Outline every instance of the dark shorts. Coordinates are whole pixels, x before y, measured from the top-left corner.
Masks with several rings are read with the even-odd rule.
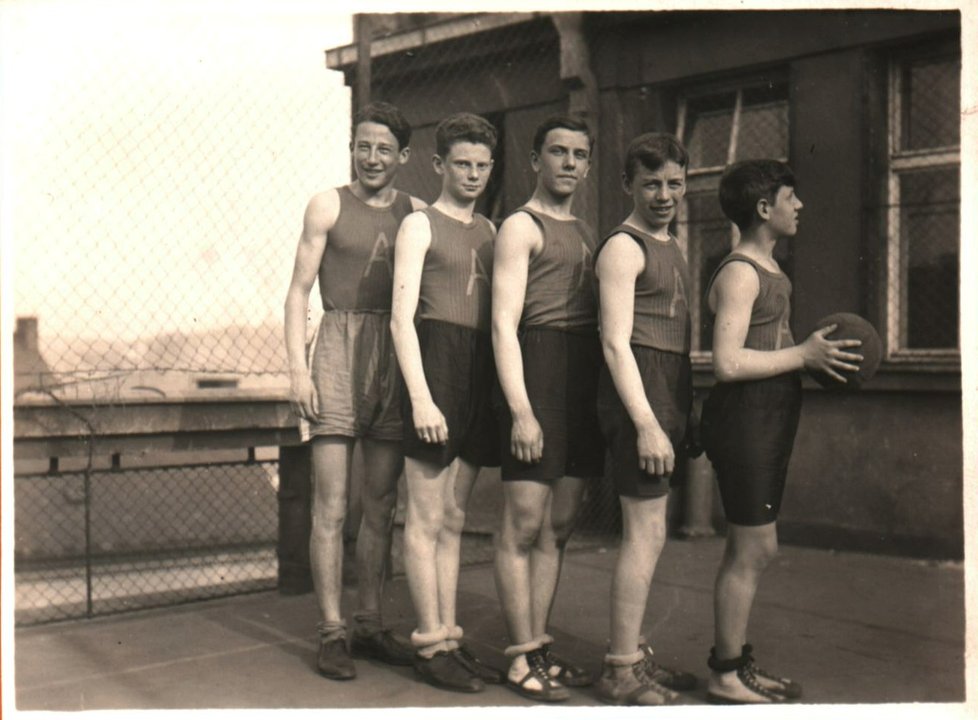
[[[802,395],[800,373],[788,373],[760,380],[731,383],[717,383],[704,404],[701,425],[702,439],[707,455],[715,468],[727,520],[740,525],[757,526],[776,521],[781,504],[789,462],[800,417]]]
[[[490,334],[472,328],[435,320],[422,320],[417,329],[425,377],[434,402],[445,418],[448,428],[448,441],[444,445],[424,442],[419,438],[413,422],[412,405],[407,391],[403,392],[404,453],[408,457],[445,468],[457,457],[479,467],[499,466],[498,432],[496,419],[491,403],[495,372]]]
[[[401,381],[390,331],[390,313],[343,311],[327,311],[323,316],[312,347],[310,364],[312,381],[318,396],[320,415],[316,422],[300,423],[303,438],[334,435],[398,442],[404,434],[401,419]]]
[[[523,463],[513,456],[511,450],[512,419],[501,393],[497,395],[502,480],[529,480],[548,482],[565,476],[582,477],[599,477],[603,474],[604,458],[604,445],[597,419],[597,392],[598,376],[603,360],[600,341],[596,331],[578,332],[571,330],[538,327],[523,329],[520,334],[525,384],[533,412],[543,431],[544,447],[540,463]]]
[[[605,365],[601,372],[598,394],[598,414],[609,451],[611,475],[619,495],[634,497],[660,497],[668,493],[672,478],[681,479],[682,472],[674,472],[669,476],[648,474],[639,465],[636,429],[615,387],[609,369]],[[648,401],[660,425],[672,443],[678,466],[686,455],[683,446],[692,400],[692,376],[689,356],[633,345],[633,351]]]

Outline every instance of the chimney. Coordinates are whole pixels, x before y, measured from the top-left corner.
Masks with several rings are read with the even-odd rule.
[[[17,319],[14,340],[16,344],[20,345],[23,349],[35,352],[39,352],[38,318],[31,316],[26,317],[18,317]]]

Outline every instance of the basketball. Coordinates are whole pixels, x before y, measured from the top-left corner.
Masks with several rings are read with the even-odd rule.
[[[825,337],[830,340],[856,339],[861,341],[862,345],[849,351],[862,355],[863,359],[859,364],[859,370],[854,372],[842,370],[837,371],[847,378],[847,383],[842,383],[823,372],[811,371],[810,375],[823,387],[840,390],[857,390],[874,376],[880,364],[882,353],[882,342],[874,326],[861,316],[852,313],[840,312],[823,317],[816,324],[815,331],[834,324],[838,326],[832,333]]]

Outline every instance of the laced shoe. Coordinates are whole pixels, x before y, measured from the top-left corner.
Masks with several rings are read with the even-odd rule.
[[[458,663],[464,667],[470,674],[489,684],[502,684],[506,682],[506,675],[500,670],[485,663],[474,655],[465,645],[461,645],[455,649],[450,651]]]
[[[336,680],[348,680],[356,677],[356,672],[354,664],[346,645],[346,639],[341,636],[328,639],[320,639],[317,657],[317,668],[319,673],[328,678]]]
[[[759,667],[752,656],[753,648],[749,643],[743,646],[742,655],[747,657],[747,664],[757,681],[768,690],[792,700],[802,698],[802,688],[801,684],[790,679],[775,675]]]
[[[595,693],[601,701],[611,705],[654,706],[672,704],[678,699],[678,695],[647,676],[645,664],[645,658],[643,657],[632,664],[614,664],[605,659],[601,675],[595,687]]]
[[[430,658],[415,654],[413,664],[416,672],[425,682],[439,688],[452,691],[472,693],[482,691],[485,687],[484,681],[470,674],[468,670],[460,664],[450,651],[442,650],[437,652]]]
[[[412,666],[415,654],[414,648],[407,642],[399,639],[389,628],[370,633],[355,629],[352,634],[351,645],[351,652],[354,657],[375,659],[388,664],[400,666]]]
[[[677,691],[689,691],[695,689],[698,683],[696,676],[691,673],[681,670],[661,665],[654,660],[652,648],[647,643],[640,648],[645,656],[644,661],[646,675],[653,681],[669,689]]]

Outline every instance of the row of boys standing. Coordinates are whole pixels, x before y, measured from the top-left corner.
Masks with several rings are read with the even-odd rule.
[[[411,128],[395,106],[376,102],[356,114],[351,147],[357,180],[314,196],[307,207],[284,314],[293,400],[312,444],[314,478],[311,562],[320,611],[318,671],[333,679],[353,679],[357,655],[410,666],[432,686],[473,693],[495,682],[540,702],[568,699],[568,688],[593,684],[590,673],[555,652],[547,629],[565,547],[583,498],[586,479],[604,476],[606,450],[623,514],[623,537],[611,587],[610,645],[594,692],[606,703],[666,705],[697,684],[695,675],[658,664],[640,631],[654,569],[665,540],[666,502],[677,453],[683,451],[692,399],[687,265],[669,229],[686,189],[687,152],[673,136],[653,132],[635,138],[626,153],[622,187],[634,202],[631,214],[599,243],[571,210],[574,194],[589,170],[594,140],[585,122],[561,115],[537,127],[529,160],[538,180],[532,197],[497,228],[473,210],[491,175],[497,132],[484,118],[466,112],[438,123],[433,168],[442,180],[441,194],[431,206],[393,188],[398,168],[409,161]],[[717,317],[714,351],[718,383],[704,409],[704,441],[717,473],[729,526],[727,550],[717,578],[708,698],[720,702],[780,703],[801,696],[799,684],[758,668],[746,639],[747,620],[760,573],[776,551],[776,518],[800,408],[799,370],[807,366],[836,374],[858,360],[847,342],[825,340],[826,329],[795,346],[788,329],[790,285],[771,255],[776,240],[796,234],[799,202],[789,168],[775,161],[754,161],[729,167],[721,184],[721,206],[742,232],[741,244],[720,266],[708,297]],[[495,578],[509,638],[507,670],[496,670],[473,655],[455,616],[460,544],[468,499],[480,467],[501,466],[503,512],[496,539]],[[399,474],[408,482],[403,561],[418,624],[408,643],[381,624],[380,597]],[[340,606],[342,534],[353,452],[363,453],[363,516],[357,542],[358,604],[349,638]],[[325,312],[310,353],[305,348],[306,304],[317,276]]]

